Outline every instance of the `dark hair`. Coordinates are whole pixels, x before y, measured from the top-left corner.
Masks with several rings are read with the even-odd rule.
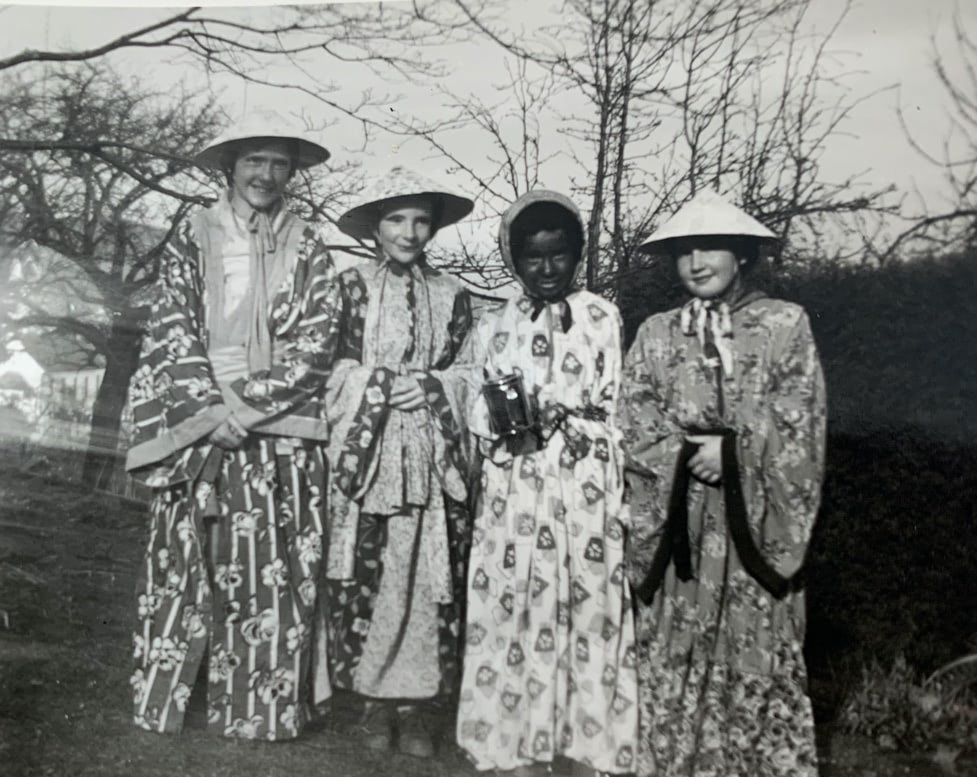
[[[743,272],[748,272],[754,268],[760,257],[762,244],[767,242],[762,238],[745,235],[705,235],[701,237],[719,242],[730,251],[739,259],[743,261]],[[678,260],[680,243],[685,240],[694,240],[696,236],[690,236],[681,238],[672,238],[663,242],[661,246],[661,253],[668,255],[674,260]]]
[[[298,161],[300,153],[300,145],[298,140],[294,138],[285,138],[270,136],[264,137],[248,138],[229,143],[221,149],[220,158],[220,166],[225,176],[227,185],[231,185],[235,165],[245,147],[252,148],[274,143],[283,143],[290,158],[290,176],[294,175],[298,167]]]
[[[373,206],[370,211],[370,218],[372,222],[372,229],[377,227],[384,213],[396,208],[399,201],[410,199],[426,199],[429,203],[431,210],[431,238],[437,233],[440,227],[444,208],[442,198],[434,194],[427,195],[423,194],[406,194],[384,199]]]
[[[539,201],[529,205],[516,216],[510,227],[510,250],[513,260],[522,256],[528,238],[542,231],[563,231],[573,252],[581,260],[584,241],[583,227],[576,215],[564,206],[555,202]]]

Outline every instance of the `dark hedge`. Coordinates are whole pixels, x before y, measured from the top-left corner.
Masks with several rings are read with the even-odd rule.
[[[807,651],[814,699],[822,716],[833,716],[845,692],[860,676],[861,666],[875,658],[887,665],[900,653],[924,673],[964,653],[968,638],[977,631],[977,303],[977,254],[917,260],[880,269],[837,266],[758,267],[754,282],[774,295],[800,303],[808,310],[826,374],[829,395],[829,439],[823,503],[806,569],[809,616]],[[628,343],[644,317],[682,302],[683,295],[668,261],[654,261],[630,277],[619,295]]]

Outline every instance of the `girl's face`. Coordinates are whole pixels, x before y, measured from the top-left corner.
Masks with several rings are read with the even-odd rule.
[[[574,279],[579,256],[573,249],[563,229],[540,231],[527,236],[520,255],[515,257],[514,264],[517,273],[524,283],[531,296],[544,300],[560,299],[570,287]]]
[[[292,173],[292,160],[286,143],[277,141],[254,141],[243,146],[235,161],[231,175],[231,199],[242,201],[256,210],[265,211],[273,209],[284,196],[285,189]]]
[[[677,240],[674,252],[679,276],[686,289],[695,296],[703,299],[728,298],[735,296],[742,286],[742,262],[731,249],[729,240],[720,236],[696,236]]]
[[[422,253],[435,232],[433,221],[433,208],[429,198],[411,196],[395,199],[382,205],[378,223],[374,236],[383,257],[407,265],[413,263]]]

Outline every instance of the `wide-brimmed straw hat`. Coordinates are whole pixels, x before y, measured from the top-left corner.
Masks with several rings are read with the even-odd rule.
[[[655,232],[639,246],[639,250],[650,251],[660,248],[667,241],[678,238],[700,236],[735,236],[756,238],[764,242],[774,242],[778,240],[777,235],[757,220],[727,200],[714,190],[708,189],[700,192],[685,204]]]
[[[355,204],[342,214],[337,221],[338,228],[349,236],[362,240],[372,239],[377,225],[379,206],[386,201],[409,196],[425,196],[436,200],[437,218],[436,228],[440,229],[455,223],[466,217],[474,208],[473,200],[454,193],[441,184],[411,169],[401,166],[396,166],[388,171],[377,176],[357,198]]]
[[[195,156],[195,160],[200,166],[220,168],[225,151],[231,146],[244,140],[259,138],[274,138],[289,141],[294,141],[297,145],[296,168],[303,169],[325,162],[330,156],[330,152],[313,138],[311,133],[303,129],[276,111],[269,109],[254,109],[215,138]]]

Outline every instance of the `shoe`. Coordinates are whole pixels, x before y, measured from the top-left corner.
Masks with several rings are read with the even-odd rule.
[[[364,705],[364,711],[361,719],[354,729],[357,736],[366,748],[377,751],[389,751],[392,747],[394,735],[395,709],[388,703],[377,701],[367,701]]]
[[[412,706],[400,708],[396,712],[399,720],[399,731],[398,748],[399,752],[419,758],[431,758],[434,754],[434,744],[429,730],[425,722],[423,713],[417,706]]]
[[[571,761],[571,768],[570,773],[571,777],[599,777],[600,773],[596,771],[592,768],[584,764],[577,761]]]
[[[534,763],[534,764],[519,766],[512,770],[504,773],[513,777],[547,777],[551,772],[551,768],[550,764],[542,763]]]

